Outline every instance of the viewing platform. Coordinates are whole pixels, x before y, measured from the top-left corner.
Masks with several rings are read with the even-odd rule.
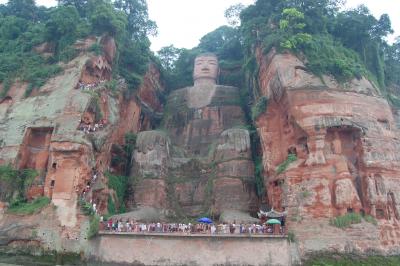
[[[277,234],[253,234],[245,233],[239,234],[241,233],[229,234],[209,234],[203,233],[205,234],[181,233],[153,233],[145,232],[147,233],[135,232],[121,232],[99,231],[98,235],[103,236],[112,236],[119,237],[117,236],[132,237],[153,237],[176,238],[231,238],[236,239],[234,238],[244,239],[242,238],[251,239],[266,239],[264,238],[271,239],[283,239],[287,238],[287,235]]]

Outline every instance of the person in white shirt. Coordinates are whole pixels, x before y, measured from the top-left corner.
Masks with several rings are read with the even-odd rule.
[[[214,224],[212,224],[211,227],[211,234],[214,235],[216,231],[216,228]]]

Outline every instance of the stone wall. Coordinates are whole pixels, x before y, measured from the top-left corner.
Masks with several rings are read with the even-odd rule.
[[[229,236],[225,237],[219,236],[193,236],[189,235],[181,236],[166,235],[160,236],[154,235],[104,234],[91,241],[90,250],[87,251],[87,257],[105,262],[133,264],[138,265],[246,265],[292,265],[291,247],[286,238],[280,237],[257,237],[239,236],[235,237]]]

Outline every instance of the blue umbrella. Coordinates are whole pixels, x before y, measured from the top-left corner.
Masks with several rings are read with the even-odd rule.
[[[203,217],[197,220],[198,222],[210,224],[213,223],[212,220],[206,217]]]

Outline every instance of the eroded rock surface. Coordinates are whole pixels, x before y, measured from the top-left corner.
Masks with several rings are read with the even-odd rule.
[[[152,103],[145,104],[136,97],[124,98],[127,87],[122,79],[116,81],[116,89],[113,93],[105,85],[111,78],[112,64],[117,51],[114,39],[108,36],[93,37],[77,42],[75,48],[81,53],[68,64],[61,64],[63,72],[50,80],[30,97],[23,97],[27,84],[16,82],[0,102],[0,164],[10,164],[19,169],[31,168],[37,170],[38,175],[27,192],[27,198],[31,199],[41,196],[48,196],[55,207],[53,215],[57,220],[55,230],[61,230],[63,235],[79,233],[84,220],[78,203],[81,198],[97,205],[97,210],[101,213],[106,213],[109,196],[115,198],[115,192],[107,187],[107,178],[103,175],[108,171],[114,171],[112,163],[113,147],[123,145],[126,133],[136,133],[153,127],[152,113],[161,114],[160,100],[156,98],[154,108]],[[157,69],[151,65],[142,85],[138,89],[141,93],[159,97],[158,92],[163,90]],[[96,43],[103,49],[103,53],[98,55],[88,52],[89,48]],[[45,44],[37,50],[44,53],[49,49]],[[1,197],[12,197],[6,193],[1,193]],[[96,172],[96,180],[92,179]]]
[[[373,84],[364,78],[340,85],[331,78],[323,77],[324,81],[308,72],[302,62],[292,54],[277,54],[273,51],[266,56],[257,53],[260,67],[259,79],[261,93],[269,100],[265,111],[257,120],[257,127],[261,140],[263,152],[263,163],[265,171],[268,202],[276,210],[288,210],[289,224],[301,238],[303,251],[328,250],[343,250],[349,248],[355,251],[365,251],[370,248],[389,252],[398,249],[400,242],[398,227],[399,218],[400,158],[397,153],[400,146],[398,129],[390,106]],[[329,219],[349,212],[355,212],[374,216],[378,221],[378,226],[353,226],[344,233],[340,233],[329,225]],[[278,166],[283,163],[290,154],[297,156],[297,160],[278,173]],[[308,226],[315,228],[317,223],[325,228],[317,232],[319,241],[315,240],[315,234]],[[370,235],[370,240],[366,239],[361,235]]]

